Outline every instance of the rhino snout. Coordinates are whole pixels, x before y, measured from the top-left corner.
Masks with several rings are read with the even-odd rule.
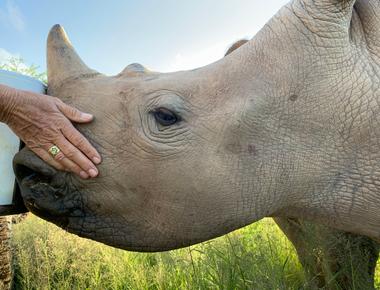
[[[63,227],[67,225],[69,217],[83,217],[84,213],[82,208],[83,204],[80,193],[71,187],[74,187],[68,182],[69,178],[68,173],[59,172],[54,169],[37,157],[34,153],[27,149],[23,149],[14,157],[13,164],[15,175],[20,188],[22,197],[25,205],[30,211]]]

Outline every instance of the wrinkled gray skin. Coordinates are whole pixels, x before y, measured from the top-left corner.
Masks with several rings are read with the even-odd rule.
[[[107,77],[87,68],[77,56],[59,26],[53,27],[48,40],[48,61],[49,93],[96,115],[95,123],[78,128],[92,141],[103,156],[99,178],[83,181],[71,174],[55,171],[26,148],[15,156],[14,166],[25,202],[30,210],[72,232],[120,248],[142,251],[160,251],[186,246],[218,236],[268,216],[281,216],[307,219],[380,240],[380,179],[380,111],[380,4],[378,0],[295,0],[281,9],[249,43],[217,62],[195,70],[164,74],[150,72],[138,65],[128,66],[119,76]],[[159,108],[165,108],[179,116],[179,122],[169,126],[159,124],[153,114]]]
[[[304,285],[305,289],[356,289],[375,289],[374,285],[375,271],[380,249],[380,244],[368,237],[349,233],[335,229],[319,223],[315,223],[295,218],[279,217],[275,217],[274,220],[294,246],[307,278],[307,284]],[[238,40],[227,50],[226,55],[231,53],[249,41],[245,39]]]

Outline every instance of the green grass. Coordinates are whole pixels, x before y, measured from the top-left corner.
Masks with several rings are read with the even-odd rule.
[[[116,249],[88,240],[79,238],[60,229],[30,214],[24,222],[14,226],[13,242],[15,250],[16,278],[15,283],[16,289],[163,289],[258,289],[262,290],[289,289],[309,289],[293,248],[271,219],[266,219],[222,237],[184,249],[160,253],[134,253]],[[380,285],[378,278],[375,284]]]

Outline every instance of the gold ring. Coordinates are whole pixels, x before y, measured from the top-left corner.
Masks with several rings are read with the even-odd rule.
[[[53,157],[57,157],[56,156],[60,151],[60,149],[55,145],[53,145],[48,151]]]

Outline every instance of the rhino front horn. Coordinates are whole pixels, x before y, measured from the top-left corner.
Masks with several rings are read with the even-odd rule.
[[[60,86],[65,80],[98,75],[99,73],[89,68],[81,59],[75,51],[62,26],[56,24],[50,31],[47,42],[47,66],[49,87],[55,87]]]

